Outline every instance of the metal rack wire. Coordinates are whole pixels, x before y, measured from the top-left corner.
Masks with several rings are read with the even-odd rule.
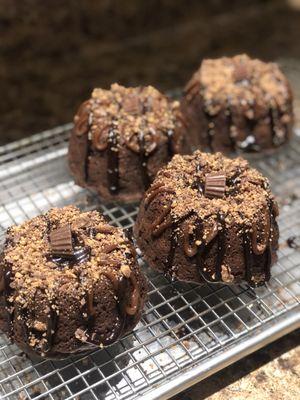
[[[285,245],[287,238],[300,233],[300,138],[296,137],[291,144],[273,156],[258,159],[253,162],[271,181],[273,189],[278,196],[282,206],[280,220],[281,241],[278,262],[272,271],[272,279],[265,287],[254,290],[245,285],[231,286],[207,284],[203,286],[168,281],[165,277],[152,271],[139,259],[140,264],[150,279],[149,298],[141,321],[134,332],[108,348],[63,361],[30,360],[14,345],[10,344],[4,335],[0,334],[0,395],[2,399],[109,399],[129,399],[140,398],[142,394],[145,399],[164,399],[276,338],[300,326],[300,252]],[[64,126],[0,147],[0,243],[8,226],[21,222],[42,212],[53,206],[61,206],[73,203],[84,209],[100,209],[114,224],[126,228],[132,226],[137,210],[137,205],[101,204],[94,194],[75,185],[69,175],[66,163],[67,141],[71,124]]]

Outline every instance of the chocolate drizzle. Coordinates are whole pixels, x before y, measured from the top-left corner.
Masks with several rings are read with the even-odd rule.
[[[203,111],[206,118],[207,124],[206,135],[207,143],[209,150],[213,152],[214,151],[213,144],[213,138],[215,134],[215,126],[214,117],[210,115],[208,111],[204,107]]]
[[[198,189],[197,190],[200,195],[203,195],[204,191],[204,186],[199,177],[200,176],[197,176],[195,181],[192,185],[192,188]],[[196,173],[198,174],[201,170],[201,166],[202,165],[198,164],[196,166]]]
[[[129,279],[123,276],[119,276],[111,270],[102,270],[101,275],[106,277],[111,283],[117,299],[118,314],[119,314],[118,320],[108,337],[107,334],[96,332],[94,331],[96,311],[94,307],[94,298],[93,289],[89,289],[86,295],[85,311],[87,315],[86,320],[86,326],[87,330],[86,333],[88,340],[93,344],[99,345],[101,343],[104,345],[109,345],[120,337],[123,333],[126,326],[128,316],[135,316],[139,306],[140,295],[137,281],[131,272]],[[131,288],[129,304],[125,301],[128,299],[129,282],[131,283]]]
[[[89,115],[91,108],[90,100],[86,100],[80,107],[74,119],[74,128],[75,134],[79,137],[84,137],[85,148],[83,168],[83,173],[84,181],[88,183],[89,173],[88,175],[89,169],[89,162],[91,151],[91,143],[90,132]]]
[[[221,227],[216,237],[217,239],[217,258],[215,268],[215,281],[222,281],[222,265],[224,258],[224,257],[226,250],[226,243],[225,228],[226,230],[225,221],[225,216],[222,214],[218,214],[218,221]]]
[[[232,116],[232,112],[230,107],[228,107],[226,111],[226,124],[228,127],[228,134],[230,141],[232,151],[235,151],[236,149],[236,142],[232,131],[234,128]]]
[[[174,137],[174,132],[173,130],[169,130],[167,131],[167,135],[168,143],[167,141],[168,153],[170,160],[174,154],[174,147],[173,143]]]
[[[50,256],[51,261],[55,262],[58,265],[62,267],[72,267],[79,264],[87,261],[90,257],[90,248],[87,246],[82,247],[80,246],[75,246],[73,254],[69,256]]]
[[[279,113],[277,109],[277,108],[270,107],[269,110],[270,127],[271,131],[272,139],[272,144],[277,147],[278,146],[282,145],[288,138],[288,131],[285,125],[282,127],[280,127],[280,120]]]
[[[119,136],[114,125],[110,129],[108,135],[108,140],[107,163],[107,178],[109,189],[111,194],[116,194],[119,190],[119,150],[118,146]]]
[[[95,331],[96,313],[97,315],[95,300],[95,287],[89,287],[85,295],[85,302],[83,306],[83,312],[86,316],[83,322],[86,327],[85,334],[87,338],[86,342],[95,345],[101,344],[106,345],[111,344],[123,334],[127,324],[127,320],[130,316],[134,316],[138,312],[140,301],[140,293],[138,283],[135,276],[129,267],[120,266],[120,260],[114,258],[109,254],[119,248],[118,243],[110,243],[102,249],[103,257],[99,256],[97,260],[100,267],[100,275],[106,278],[111,284],[117,300],[118,316],[117,320],[111,332],[108,333]],[[108,225],[100,225],[99,232],[106,234],[113,234],[113,228]],[[121,271],[124,267],[124,273]]]
[[[140,166],[141,170],[142,179],[145,189],[149,188],[150,182],[150,178],[148,173],[148,169],[147,165],[148,157],[146,153],[144,133],[142,131],[138,133],[139,153]]]
[[[270,216],[265,213],[266,222],[266,226],[264,227],[263,242],[262,244],[258,245],[257,230],[255,225],[252,231],[248,230],[243,232],[243,246],[245,266],[245,279],[250,285],[255,287],[263,285],[264,282],[269,280],[271,275],[272,251],[270,239],[271,239],[271,223]],[[264,262],[264,281],[260,282],[253,282],[253,267],[255,262]],[[269,201],[268,208],[270,215],[274,215],[274,206],[272,200]]]
[[[54,309],[53,308],[51,303],[50,308],[49,314],[47,317],[47,327],[45,339],[46,339],[46,344],[47,345],[43,346],[43,352],[48,353],[52,348],[55,336],[57,330],[58,320],[58,315]]]
[[[219,213],[217,217],[217,222],[215,228],[211,233],[210,237],[204,241],[203,238],[202,240],[200,245],[196,254],[196,262],[199,271],[204,280],[209,283],[218,283],[222,282],[222,266],[226,250],[225,220],[225,216]],[[203,266],[203,260],[210,251],[215,244],[217,245],[217,253],[214,270],[214,275],[212,276],[208,274]],[[202,222],[198,221],[199,230],[202,234],[202,238],[203,237],[203,227]]]
[[[11,284],[13,280],[13,274],[11,266],[5,262],[4,266],[5,265],[3,273],[4,283],[4,291],[5,307],[7,312],[7,316],[9,328],[9,334],[10,340],[13,336],[13,326],[14,314],[13,303],[12,305],[9,299],[12,295],[13,293],[13,289],[11,288]]]
[[[88,133],[85,137],[85,142],[86,140],[85,147],[84,172],[84,180],[87,184],[88,183],[89,177],[89,164],[91,153],[91,142],[90,133]]]
[[[151,188],[147,193],[147,195],[144,202],[145,208],[146,209],[148,208],[151,203],[151,202],[158,194],[163,193],[175,193],[174,190],[174,189],[166,187],[165,187],[163,183],[159,183],[152,186]]]
[[[172,231],[170,237],[170,249],[167,257],[165,269],[165,274],[169,273],[172,269],[176,251],[176,249],[178,245],[178,236],[176,230],[176,226],[172,226]]]

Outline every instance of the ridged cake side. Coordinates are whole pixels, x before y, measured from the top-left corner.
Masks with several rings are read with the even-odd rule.
[[[132,88],[126,88],[116,84],[112,84],[110,90],[94,89],[91,99],[82,104],[77,113],[74,120],[74,129],[70,138],[69,153],[69,165],[76,181],[80,186],[96,189],[103,200],[111,200],[128,201],[139,200],[152,181],[158,169],[167,163],[175,153],[184,153],[189,149],[185,139],[183,118],[179,109],[179,103],[169,99],[151,86]]]
[[[197,282],[219,282],[232,283],[246,281],[252,286],[259,286],[270,279],[270,269],[276,258],[276,251],[278,244],[278,230],[276,219],[278,212],[277,204],[269,188],[268,180],[257,171],[249,166],[248,162],[240,158],[230,160],[219,153],[212,155],[196,151],[192,156],[175,156],[169,164],[159,172],[151,187],[147,191],[140,207],[134,230],[135,237],[144,257],[152,268],[157,269],[174,279]]]
[[[62,358],[68,355],[107,345],[115,341],[133,328],[140,318],[146,295],[146,281],[137,264],[135,250],[120,228],[113,227],[96,211],[82,213],[77,208],[70,206],[60,209],[53,209],[18,226],[11,227],[8,231],[0,266],[1,289],[0,300],[0,328],[27,353],[32,353],[51,358]]]

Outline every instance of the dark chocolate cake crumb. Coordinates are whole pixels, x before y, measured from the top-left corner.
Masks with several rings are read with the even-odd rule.
[[[270,279],[270,269],[276,258],[276,252],[278,245],[278,227],[276,221],[278,206],[269,188],[268,180],[241,158],[230,160],[219,153],[212,155],[196,151],[192,156],[175,156],[169,164],[159,172],[151,187],[147,191],[141,204],[134,229],[135,237],[144,257],[151,267],[163,272],[173,279],[196,282],[238,283],[244,281],[254,287],[261,285]],[[207,196],[207,178],[217,177],[217,189],[209,187],[209,196]]]
[[[69,165],[77,184],[97,190],[103,200],[134,201],[139,199],[152,181],[158,169],[167,163],[175,153],[188,152],[189,146],[185,138],[185,126],[183,117],[179,109],[179,102],[170,100],[153,87],[126,88],[117,84],[112,84],[110,90],[98,89],[94,90],[90,99],[82,104],[74,119],[74,129],[70,138],[69,153]]]
[[[298,235],[292,235],[294,236],[290,236],[287,240],[287,243],[290,248],[296,249],[300,249],[300,236]]]
[[[8,231],[0,265],[0,308],[0,327],[24,352],[50,358],[63,358],[69,355],[108,345],[115,341],[133,328],[139,320],[146,296],[146,281],[137,264],[135,251],[132,244],[121,229],[109,225],[97,211],[83,212],[72,206],[60,209],[55,208],[18,226],[11,227]]]
[[[252,59],[245,55],[239,55],[231,58],[225,57],[217,59],[210,59],[204,60],[199,68],[185,87],[185,92],[181,107],[187,123],[189,137],[194,147],[199,147],[203,150],[208,150],[212,152],[219,151],[226,153],[238,151],[245,152],[259,152],[274,149],[288,141],[292,135],[293,121],[293,97],[290,85],[286,77],[275,63],[266,63],[256,59]]]

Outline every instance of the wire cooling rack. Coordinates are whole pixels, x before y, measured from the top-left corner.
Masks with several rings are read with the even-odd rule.
[[[300,326],[299,280],[300,276],[300,251],[287,246],[287,238],[300,235],[300,137],[296,136],[291,144],[274,155],[254,160],[255,166],[268,176],[281,205],[281,213],[279,221],[281,234],[278,264],[272,270],[272,280],[264,287],[254,290],[246,285],[229,286],[208,284],[201,286],[176,282],[172,283],[163,276],[148,269],[140,258],[140,263],[150,279],[149,298],[141,321],[133,332],[110,347],[83,356],[70,358],[64,361],[31,360],[14,345],[9,343],[5,335],[0,334],[0,399],[78,399],[82,400],[99,399],[155,399],[165,399],[271,341]],[[75,185],[69,175],[66,163],[67,143],[71,124],[0,147],[0,242],[4,237],[5,230],[11,225],[20,223],[54,206],[75,204],[84,209],[98,209],[108,216],[114,224],[126,228],[132,226],[137,212],[137,205],[119,206],[115,204],[102,205],[94,194]]]

